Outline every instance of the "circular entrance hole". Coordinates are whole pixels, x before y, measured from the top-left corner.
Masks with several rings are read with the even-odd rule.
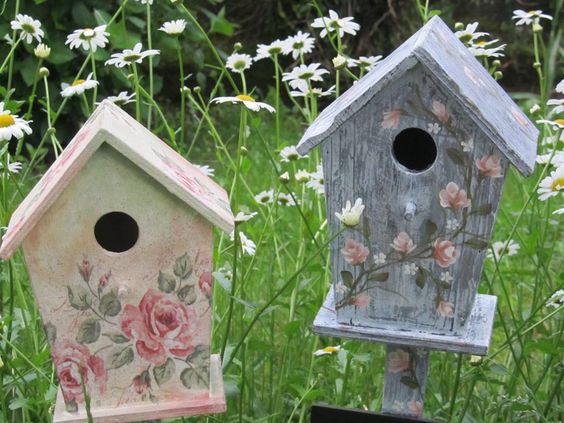
[[[393,142],[393,154],[395,159],[408,170],[416,172],[420,172],[429,168],[435,161],[437,154],[437,150],[435,142],[431,135],[427,132],[418,128],[407,128],[398,133]]]
[[[99,218],[94,227],[94,234],[97,241],[101,247],[108,251],[119,253],[124,252],[132,248],[138,240],[139,232],[139,228],[136,221],[132,217],[125,213],[121,212],[110,212]]]

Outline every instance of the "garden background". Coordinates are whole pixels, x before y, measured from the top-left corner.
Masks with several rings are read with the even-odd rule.
[[[229,193],[234,213],[243,212],[234,239],[216,232],[213,352],[222,353],[228,408],[227,414],[183,420],[206,421],[308,421],[312,401],[378,411],[382,401],[384,347],[379,345],[313,336],[310,326],[330,285],[323,187],[318,151],[302,159],[291,149],[320,110],[378,61],[375,56],[388,54],[437,12],[454,31],[478,20],[479,30],[491,33],[480,40],[500,39],[484,47],[507,47],[478,57],[540,128],[539,161],[535,174],[525,180],[513,168],[507,178],[492,245],[479,290],[499,297],[491,350],[486,359],[436,352],[431,355],[425,415],[438,420],[458,422],[555,422],[563,420],[562,389],[564,366],[562,359],[563,233],[561,208],[564,173],[562,91],[555,88],[563,76],[562,1],[380,1],[155,1],[82,1],[5,0],[0,7],[0,48],[0,93],[4,108],[29,123],[31,134],[1,134],[0,226],[6,227],[11,213],[85,121],[97,101],[127,90],[131,102],[122,106],[191,161],[204,167]],[[1,263],[0,298],[0,422],[50,422],[57,382],[42,325],[20,253],[10,261]],[[312,49],[293,50],[237,67],[232,54],[256,55],[257,45],[295,36],[299,31],[311,33]],[[72,31],[106,25],[108,44],[95,50],[64,45]],[[331,8],[342,17],[352,17],[361,27],[339,37],[335,31],[321,38],[321,28],[311,27],[316,18],[328,15]],[[144,49],[160,50],[138,64],[119,67],[104,63],[113,55],[142,42]],[[18,14],[29,15],[41,22],[42,41],[51,51],[38,47],[38,36],[19,42],[20,31],[11,27]],[[292,69],[314,63],[328,70],[302,88],[290,85]],[[233,103],[215,104],[213,98],[243,95],[276,108],[276,112],[247,110],[240,97]],[[517,26],[513,9],[542,10],[552,18],[536,18]],[[91,72],[97,83],[63,97],[61,84],[85,80]],[[166,21],[184,19],[187,25],[179,32],[159,30]],[[470,48],[485,48],[475,39],[467,41]],[[365,56],[365,62],[348,61]]]

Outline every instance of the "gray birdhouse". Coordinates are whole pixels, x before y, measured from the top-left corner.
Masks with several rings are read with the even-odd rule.
[[[511,163],[522,175],[530,175],[534,168],[538,130],[439,17],[434,17],[427,24],[323,111],[302,138],[297,148],[302,155],[318,145],[322,146],[328,221],[332,234],[344,229],[330,245],[333,287],[314,325],[318,333],[485,355],[489,341],[496,297],[476,294],[505,178]],[[358,226],[346,228],[337,216],[348,201],[353,202],[360,197],[365,206]]]

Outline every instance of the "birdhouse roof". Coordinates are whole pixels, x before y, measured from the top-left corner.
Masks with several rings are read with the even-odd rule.
[[[467,114],[523,175],[529,175],[534,170],[538,130],[488,72],[439,17],[435,16],[429,22],[325,109],[307,130],[296,148],[300,154],[305,154],[329,136],[385,87],[418,63],[422,64],[434,75],[436,80],[446,88],[447,92],[458,100]]]
[[[14,212],[0,248],[0,257],[8,259],[44,214],[103,143],[107,143],[157,181],[167,190],[212,223],[227,232],[233,231],[234,221],[226,191],[128,114],[109,101],[104,101],[96,110],[37,184]],[[111,187],[100,187],[101,191]]]

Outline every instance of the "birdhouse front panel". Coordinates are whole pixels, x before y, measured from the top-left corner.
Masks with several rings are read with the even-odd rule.
[[[417,330],[454,335],[462,333],[473,305],[508,163],[507,159],[467,113],[457,98],[421,64],[415,64],[383,88],[362,107],[339,126],[322,145],[325,172],[328,219],[334,233],[344,227],[334,214],[340,213],[346,202],[362,198],[366,206],[360,226],[346,229],[331,245],[331,258],[337,318],[338,323],[406,330]]]
[[[187,397],[204,401],[208,397],[211,321],[212,224],[108,144],[103,143],[43,215],[24,240],[23,249],[30,277],[44,323],[61,389],[68,411],[83,410],[86,393],[90,398],[93,408],[112,408],[142,403],[183,402]]]

